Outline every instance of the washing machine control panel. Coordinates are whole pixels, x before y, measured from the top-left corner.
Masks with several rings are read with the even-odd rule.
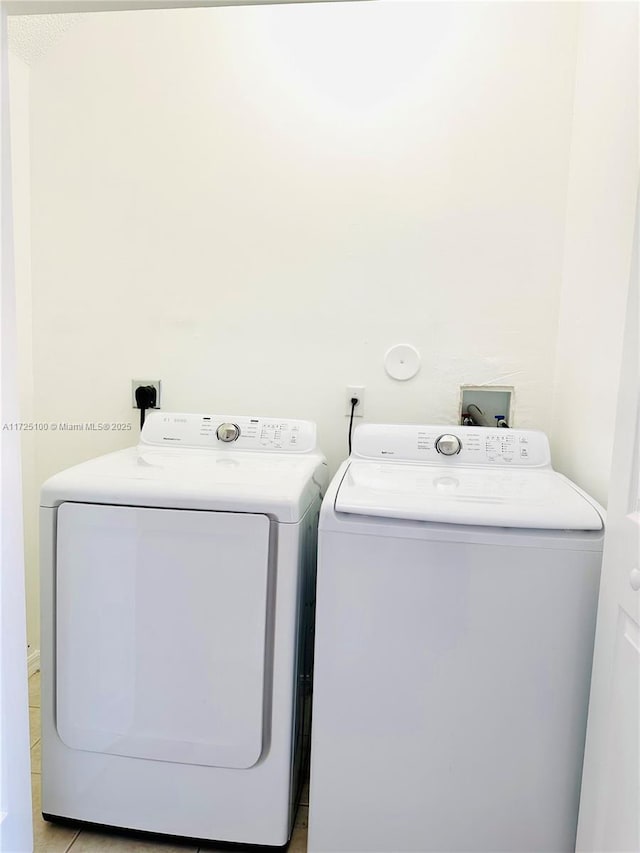
[[[386,425],[364,424],[356,428],[353,440],[353,457],[413,462],[466,466],[471,465],[523,467],[550,467],[550,452],[548,440],[544,433],[532,430],[502,429],[457,426],[453,427],[442,426]]]
[[[241,450],[264,452],[295,453],[309,452],[316,448],[316,426],[310,421],[243,416],[186,414],[157,412],[148,413],[141,437],[141,444],[153,446],[181,446],[195,448],[207,448],[224,451]]]

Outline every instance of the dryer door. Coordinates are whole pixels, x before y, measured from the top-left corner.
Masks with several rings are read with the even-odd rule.
[[[57,556],[56,667],[57,728],[62,741],[71,748],[167,761],[246,769],[256,763],[262,753],[269,562],[269,519],[263,515],[65,503],[58,510]]]

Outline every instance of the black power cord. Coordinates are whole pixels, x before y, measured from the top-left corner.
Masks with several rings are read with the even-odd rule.
[[[156,388],[150,384],[145,386],[138,386],[135,391],[135,398],[137,406],[140,410],[140,429],[142,430],[145,420],[145,414],[148,409],[156,407],[157,397]]]
[[[358,397],[352,397],[350,401],[351,405],[351,409],[349,425],[348,436],[348,443],[349,455],[351,455],[352,447],[352,434],[354,415],[355,409],[359,402]]]

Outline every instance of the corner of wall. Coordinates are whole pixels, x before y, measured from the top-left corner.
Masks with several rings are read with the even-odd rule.
[[[635,197],[638,173],[638,7],[634,4],[595,4],[583,4],[580,12],[562,275],[553,396],[551,442],[556,467],[606,506],[607,501],[613,441],[632,244]]]
[[[13,200],[18,361],[19,415],[21,422],[27,424],[36,422],[34,395],[31,263],[31,191],[30,132],[30,66],[10,48],[9,62]],[[21,434],[23,499],[23,519],[25,550],[25,574],[27,609],[27,639],[30,656],[39,646],[38,545],[37,515],[38,493],[36,458],[37,434],[33,431],[23,430]]]

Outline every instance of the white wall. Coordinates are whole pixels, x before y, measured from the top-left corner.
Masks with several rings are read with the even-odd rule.
[[[20,436],[18,431],[1,429],[0,434],[0,850],[15,853],[27,853],[33,849],[32,841],[28,703],[26,649],[25,591],[22,547],[23,533],[21,505]],[[14,268],[14,238],[12,225],[11,154],[7,44],[7,20],[5,5],[0,2],[0,424],[12,424],[19,420],[18,385],[16,373],[17,350],[16,295]]]
[[[13,197],[17,331],[20,345],[18,349],[18,382],[20,421],[34,423],[32,313],[31,286],[30,204],[29,71],[28,65],[10,50],[9,59]],[[24,517],[25,573],[27,604],[27,635],[30,654],[36,654],[39,647],[39,592],[37,536],[38,474],[36,463],[36,438],[33,432],[25,431],[21,433],[22,449],[22,472]]]
[[[635,203],[638,181],[638,3],[589,3],[582,6],[577,65],[568,192],[564,263],[558,332],[552,428],[552,450],[556,466],[603,503],[607,503],[630,266]]]
[[[32,257],[36,414],[40,421],[134,421],[128,387],[133,376],[163,379],[165,409],[289,415],[315,419],[333,468],[346,453],[345,385],[366,384],[366,419],[449,423],[456,417],[460,383],[492,383],[516,386],[516,424],[549,428],[564,227],[578,11],[573,4],[455,4],[382,2],[89,15],[82,27],[70,30],[31,70]],[[134,434],[56,432],[39,434],[39,479],[74,462],[133,442]],[[382,370],[383,352],[398,341],[412,343],[422,352],[423,370],[409,383],[393,383]]]

